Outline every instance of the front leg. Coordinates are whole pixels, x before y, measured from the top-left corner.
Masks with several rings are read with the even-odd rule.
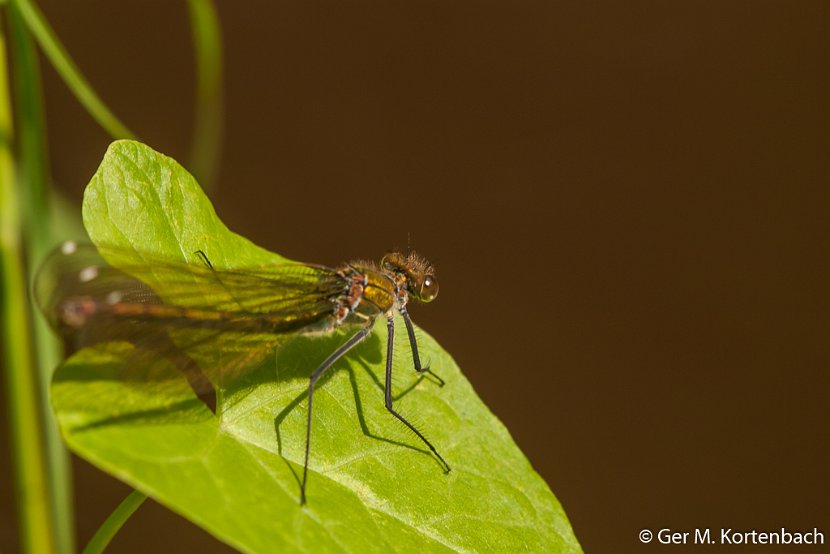
[[[445,468],[445,472],[450,472],[450,467],[447,463],[434,447],[417,428],[392,408],[392,371],[394,348],[394,319],[390,313],[387,320],[388,337],[387,348],[386,368],[385,391],[385,406],[388,411],[418,436],[422,441],[440,461]],[[414,340],[414,333],[411,332],[411,322],[408,327],[410,330],[410,338]],[[417,361],[417,353],[413,348],[413,353]],[[408,317],[404,319],[408,322]]]
[[[422,373],[428,373],[434,377],[439,383],[442,388],[445,384],[444,380],[435,374],[428,366],[422,368],[421,364],[418,349],[417,341],[413,325],[405,306],[404,306],[399,309],[404,321],[407,331],[413,359],[415,370]]]

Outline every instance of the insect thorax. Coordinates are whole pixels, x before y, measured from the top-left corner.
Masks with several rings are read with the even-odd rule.
[[[339,270],[338,274],[344,279],[344,287],[341,293],[332,298],[334,306],[333,314],[336,325],[347,322],[365,322],[374,319],[377,315],[388,312],[405,301],[405,292],[398,288],[395,282],[390,276],[372,269],[354,266],[350,264]]]

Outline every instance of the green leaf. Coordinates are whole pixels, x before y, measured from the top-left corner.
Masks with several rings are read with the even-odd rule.
[[[307,411],[308,375],[348,336],[341,332],[295,338],[224,394],[220,416],[214,416],[191,392],[183,378],[180,388],[150,397],[119,376],[128,344],[111,343],[81,350],[57,371],[53,384],[53,402],[66,440],[76,453],[243,551],[375,552],[380,551],[581,552],[561,506],[500,423],[475,394],[451,357],[425,332],[417,330],[423,356],[446,382],[444,388],[415,374],[403,331],[396,334],[395,406],[421,429],[453,468],[448,474],[416,438],[384,409],[383,396],[386,326],[378,322],[371,337],[337,363],[315,392],[307,505],[299,506],[299,479],[302,473]],[[192,252],[205,250],[216,268],[241,268],[284,261],[226,229],[192,177],[174,161],[135,141],[113,142],[85,194],[83,213],[87,230],[94,243],[127,249],[137,263],[144,253],[192,262]]]

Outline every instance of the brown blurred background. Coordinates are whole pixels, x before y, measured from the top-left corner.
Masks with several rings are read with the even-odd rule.
[[[331,264],[411,245],[438,266],[442,297],[431,306],[413,310],[415,320],[446,347],[561,501],[586,552],[638,552],[658,549],[638,542],[640,528],[821,529],[830,541],[830,442],[828,392],[830,388],[828,218],[830,214],[830,40],[830,4],[824,1],[630,2],[360,2],[220,2],[226,66],[226,128],[219,186],[213,198],[220,215],[232,229],[293,259]],[[38,1],[90,81],[123,121],[148,144],[184,162],[188,157],[192,124],[193,58],[184,2]],[[78,202],[110,139],[85,113],[47,63],[43,63],[52,170],[57,185]],[[227,548],[162,507],[146,505],[116,538],[112,551],[223,551]],[[76,459],[78,534],[82,545],[126,493],[126,487]],[[16,550],[14,522],[3,501],[0,551]],[[7,498],[10,475],[5,454],[0,492]]]

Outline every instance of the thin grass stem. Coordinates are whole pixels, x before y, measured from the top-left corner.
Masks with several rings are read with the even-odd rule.
[[[139,491],[133,490],[110,515],[99,528],[84,549],[82,554],[98,554],[104,551],[107,546],[123,525],[142,504],[146,500],[147,496]]]
[[[221,30],[219,20],[212,0],[188,0],[188,4],[191,23],[197,75],[194,129],[191,150],[189,168],[206,192],[210,192],[215,186],[221,145],[223,123],[222,56]]]
[[[9,4],[15,5],[19,10],[30,31],[55,69],[78,100],[95,120],[114,138],[119,139],[127,138],[134,139],[135,135],[115,116],[99,97],[74,62],[39,8],[30,0],[8,0]]]

